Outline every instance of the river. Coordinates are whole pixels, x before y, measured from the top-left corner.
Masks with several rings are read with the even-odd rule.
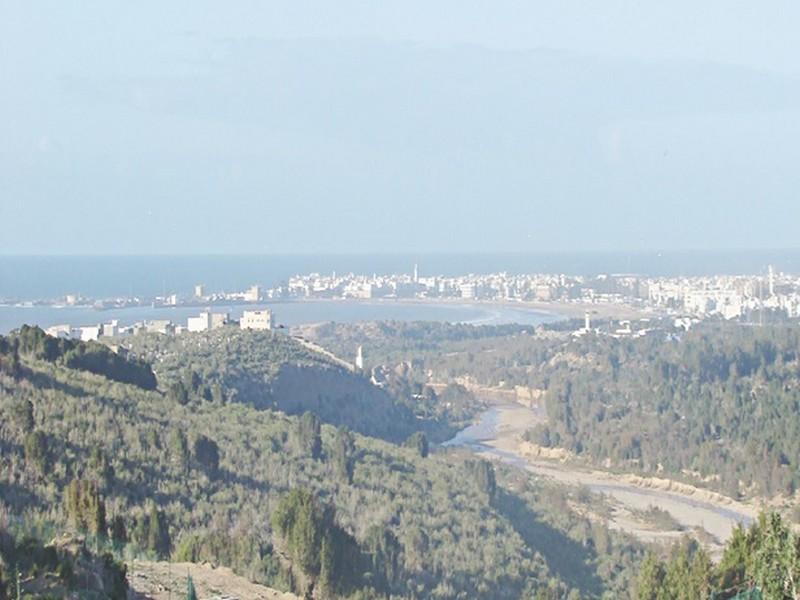
[[[682,527],[683,531],[702,529],[714,539],[705,536],[705,542],[712,555],[718,557],[723,544],[730,537],[732,529],[739,523],[750,524],[756,511],[750,506],[720,497],[716,502],[714,494],[698,489],[693,495],[652,487],[646,487],[627,481],[625,477],[597,470],[588,470],[559,461],[539,459],[523,456],[520,451],[519,434],[543,417],[537,411],[515,404],[495,404],[486,410],[474,424],[459,432],[442,446],[467,448],[474,452],[555,481],[569,485],[584,486],[593,492],[606,496],[614,508],[614,517],[608,525],[628,532],[648,541],[667,540],[679,537],[682,532],[658,530],[641,519],[641,512],[653,506],[668,512]]]

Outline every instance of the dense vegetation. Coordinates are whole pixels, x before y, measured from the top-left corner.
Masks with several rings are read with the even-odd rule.
[[[713,564],[708,555],[693,541],[687,538],[674,545],[665,560],[650,553],[642,564],[637,583],[637,597],[641,600],[661,600],[709,598],[713,600],[725,600],[733,598],[763,598],[767,600],[794,600],[800,596],[800,539],[781,518],[777,513],[762,513],[757,521],[746,530],[741,527],[735,529],[718,564]]]
[[[0,343],[0,354],[7,356],[0,365],[6,365],[5,370],[12,374],[19,374],[20,365],[19,360],[20,355],[59,364],[75,369],[83,370],[103,376],[114,381],[132,384],[147,390],[154,390],[158,384],[149,363],[135,358],[128,358],[114,352],[105,345],[95,342],[82,342],[48,336],[40,328],[23,325],[20,329],[14,332]]]
[[[582,501],[574,493],[530,480],[517,472],[495,468],[454,451],[430,453],[425,435],[415,435],[406,448],[328,425],[313,414],[291,416],[239,402],[209,400],[192,392],[184,405],[167,393],[168,382],[187,380],[186,367],[157,363],[164,389],[150,391],[22,353],[20,375],[0,374],[0,450],[2,454],[0,486],[3,508],[24,530],[70,530],[89,537],[100,551],[120,558],[135,555],[226,564],[253,580],[282,589],[313,590],[314,597],[391,595],[400,598],[493,598],[601,596],[605,591],[615,597],[632,588],[634,569],[643,551],[627,538],[608,530],[596,513],[596,500],[575,511]],[[209,336],[209,343],[225,343]]]
[[[152,363],[160,379],[176,402],[185,404],[191,399],[243,403],[262,409],[275,409],[295,416],[311,410],[324,422],[348,428],[363,434],[399,443],[421,427],[434,439],[443,440],[451,436],[456,427],[441,415],[413,410],[419,401],[413,399],[414,390],[407,388],[380,389],[372,385],[366,377],[335,364],[322,355],[310,351],[286,335],[262,331],[243,331],[233,328],[225,328],[204,334],[192,334],[170,337],[159,335],[141,335],[126,341],[132,353]]]
[[[792,322],[757,328],[741,324],[707,322],[687,332],[666,330],[639,338],[619,339],[605,335],[576,336],[542,329],[534,334],[485,328],[482,336],[459,336],[462,326],[439,338],[427,335],[428,325],[365,326],[376,341],[365,349],[377,348],[377,360],[409,360],[403,349],[422,336],[426,347],[413,349],[415,371],[426,381],[451,382],[469,378],[484,385],[513,390],[517,385],[531,390],[547,408],[547,422],[529,433],[529,440],[539,445],[566,448],[580,458],[626,470],[669,475],[716,489],[732,496],[793,494],[800,484],[800,331]],[[330,327],[318,341],[335,346],[338,330],[343,331],[340,344],[358,338],[358,325]]]
[[[793,495],[800,481],[800,330],[795,327],[756,328],[734,325],[710,325],[677,337],[654,336],[628,341],[594,337],[567,343],[544,356],[537,373],[547,406],[548,424],[531,433],[531,440],[546,446],[560,446],[596,461],[610,460],[613,464],[654,472],[688,474],[734,497],[742,494]]]

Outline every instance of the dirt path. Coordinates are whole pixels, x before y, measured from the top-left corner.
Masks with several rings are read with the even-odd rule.
[[[215,568],[206,564],[137,561],[128,564],[129,582],[133,597],[139,600],[179,600],[186,597],[187,585],[187,576],[191,575],[199,600],[300,600],[298,596],[281,592],[250,582],[244,578],[233,573],[230,569],[222,567]]]

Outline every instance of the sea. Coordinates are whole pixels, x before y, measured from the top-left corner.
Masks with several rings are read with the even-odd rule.
[[[178,323],[199,311],[197,307],[161,308],[142,307],[100,311],[91,308],[24,305],[40,300],[55,300],[71,293],[94,299],[128,297],[150,297],[169,294],[190,295],[196,284],[203,284],[207,293],[243,290],[256,283],[264,287],[276,287],[294,274],[321,273],[342,273],[377,274],[408,273],[417,265],[421,276],[496,273],[563,273],[573,275],[594,275],[604,273],[622,273],[656,276],[765,273],[768,265],[773,265],[777,271],[800,274],[800,250],[753,250],[747,251],[705,251],[629,253],[615,252],[532,254],[406,254],[250,255],[36,256],[0,256],[0,332],[6,332],[25,323],[47,326],[64,323],[82,325],[117,319],[124,324],[145,319],[169,318]],[[324,321],[397,320],[428,320],[475,323],[511,323],[536,324],[559,317],[542,312],[492,305],[385,302],[283,302],[270,305],[279,322],[288,326]],[[214,307],[228,311],[236,318],[242,306]]]

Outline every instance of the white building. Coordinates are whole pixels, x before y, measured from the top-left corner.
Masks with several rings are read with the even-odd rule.
[[[240,321],[240,329],[265,330],[272,330],[274,325],[272,312],[269,310],[253,310],[249,311],[244,311]]]
[[[79,339],[84,342],[89,341],[96,341],[100,338],[101,330],[102,326],[98,325],[94,325],[92,326],[84,326],[79,328]]]
[[[109,322],[102,325],[102,330],[101,335],[104,337],[113,337],[118,335],[119,331],[118,320],[113,320]]]
[[[473,299],[477,298],[477,288],[476,284],[472,283],[464,283],[459,286],[462,299]]]
[[[189,317],[187,320],[187,331],[192,332],[199,332],[211,330],[211,312],[204,312],[199,315],[194,317]]]
[[[197,284],[194,288],[194,297],[198,299],[203,299],[205,296],[205,289],[203,284]]]
[[[256,285],[252,285],[244,294],[244,300],[247,302],[257,302],[260,300],[261,294],[260,286]]]
[[[72,326],[65,324],[60,325],[56,325],[49,327],[45,329],[45,333],[50,336],[58,338],[67,339],[72,339]]]

